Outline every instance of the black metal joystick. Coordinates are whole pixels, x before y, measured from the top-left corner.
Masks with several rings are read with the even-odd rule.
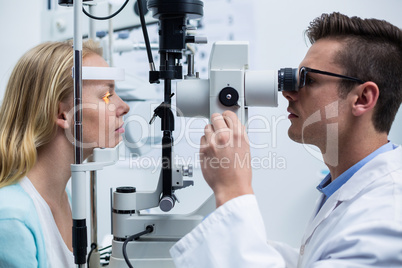
[[[154,18],[159,19],[159,47],[160,61],[159,72],[154,67],[152,56],[150,49],[147,49],[151,69],[149,79],[151,83],[159,83],[159,79],[164,80],[164,99],[163,104],[155,114],[161,118],[161,130],[163,131],[162,144],[162,193],[160,206],[162,206],[164,211],[168,211],[172,208],[174,204],[166,206],[166,200],[174,200],[173,196],[172,179],[172,154],[174,122],[171,109],[171,83],[173,79],[183,79],[181,60],[187,43],[195,42],[195,38],[186,35],[188,19],[197,19],[203,17],[203,2],[199,0],[148,0],[147,5],[148,9],[152,12]],[[142,8],[141,1],[138,1],[140,13]],[[147,39],[147,34],[145,29],[144,34],[144,39]]]

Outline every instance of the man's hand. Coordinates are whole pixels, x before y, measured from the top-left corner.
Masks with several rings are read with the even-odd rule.
[[[223,114],[214,113],[211,117],[211,123],[206,126],[204,131],[205,135],[201,137],[200,154],[201,166],[204,178],[215,193],[216,203],[217,207],[236,197],[247,194],[253,194],[251,183],[252,178],[250,149],[247,135],[244,127],[239,120],[235,113],[226,110]]]

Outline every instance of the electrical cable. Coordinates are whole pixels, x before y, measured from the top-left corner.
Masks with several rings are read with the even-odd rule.
[[[107,254],[111,254],[111,251],[108,251],[100,253],[100,256],[106,255]]]
[[[88,268],[90,268],[90,260],[92,252],[97,248],[97,244],[96,243],[92,243],[91,245],[91,249],[89,253],[87,258],[87,262]],[[110,251],[102,252],[101,254],[101,251],[103,251],[112,247],[112,245],[108,245],[110,246],[107,246],[103,248],[98,249],[98,251],[100,254],[100,256],[108,254],[112,253]],[[103,259],[105,259],[108,257],[103,257]]]
[[[155,68],[152,53],[149,38],[146,26],[144,13],[143,11],[142,0],[137,0],[139,13],[140,20],[143,34],[147,52],[148,59],[150,66],[151,71],[155,71]]]
[[[126,0],[124,4],[121,6],[119,10],[118,10],[114,13],[108,16],[104,17],[97,17],[88,13],[84,8],[82,9],[84,14],[93,19],[98,20],[106,20],[110,19],[114,17],[122,11],[127,4],[128,4],[129,0]]]
[[[107,246],[98,250],[98,251],[102,251],[108,249],[112,247],[112,245],[108,245],[110,246]],[[102,254],[101,253],[101,255],[102,255]]]
[[[91,249],[89,253],[87,258],[87,262],[88,268],[90,268],[90,258],[92,253],[97,247],[96,243],[92,243],[91,245]]]
[[[154,228],[152,225],[148,225],[145,230],[141,232],[128,237],[124,242],[122,247],[123,255],[124,258],[128,267],[133,268],[133,267],[131,264],[127,255],[126,248],[129,241],[132,241],[139,238],[139,237],[148,233],[149,233],[153,232]]]

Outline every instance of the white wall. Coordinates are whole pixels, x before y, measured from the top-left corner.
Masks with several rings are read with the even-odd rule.
[[[10,74],[15,64],[22,54],[37,44],[41,43],[40,15],[45,1],[37,0],[32,0],[28,1],[24,0],[12,0],[14,1],[0,0],[0,27],[2,35],[0,46],[0,100],[3,100],[4,91]]]
[[[250,114],[261,114],[267,119],[265,127],[259,123],[265,133],[249,133],[252,141],[269,144],[265,149],[252,149],[253,156],[265,159],[267,167],[256,168],[253,173],[253,184],[266,225],[268,238],[287,242],[294,246],[298,245],[318,193],[314,188],[322,178],[327,169],[321,160],[304,147],[291,141],[287,136],[288,123],[286,110],[287,104],[280,96],[279,108],[251,109]],[[355,15],[363,17],[374,17],[386,20],[402,28],[402,17],[399,13],[402,9],[402,1],[398,0],[340,0],[336,1],[328,0],[281,0],[227,0],[228,4],[242,2],[253,6],[253,13],[249,18],[250,36],[244,35],[242,37],[251,41],[252,56],[250,69],[277,69],[281,67],[297,67],[308,49],[303,33],[311,20],[325,12],[339,11],[348,15]],[[3,40],[0,44],[0,94],[3,95],[4,89],[10,70],[22,53],[41,41],[40,16],[45,1],[33,0],[29,1],[19,0],[8,1],[0,0],[0,25],[3,35]],[[110,226],[108,188],[127,184],[141,187],[143,181],[154,175],[148,170],[136,170],[129,167],[128,160],[118,162],[118,166],[106,168],[99,178],[99,237],[108,234]],[[196,169],[194,178],[197,186],[183,191],[180,206],[198,205],[209,191],[202,179],[200,171]],[[399,112],[395,126],[390,136],[396,143],[402,143],[402,135],[401,112]],[[186,154],[188,148],[186,144],[180,142],[176,147],[176,152]],[[206,10],[215,4],[213,0],[205,1]]]

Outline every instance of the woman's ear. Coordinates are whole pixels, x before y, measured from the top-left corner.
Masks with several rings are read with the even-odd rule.
[[[70,105],[66,104],[67,103],[60,102],[59,105],[58,112],[57,116],[56,121],[57,126],[61,127],[62,129],[66,129],[70,128],[70,121],[68,115],[71,108]]]
[[[352,109],[352,112],[354,116],[360,116],[370,111],[372,111],[377,103],[380,94],[378,86],[373,82],[369,81],[357,87],[354,91],[355,98]]]

